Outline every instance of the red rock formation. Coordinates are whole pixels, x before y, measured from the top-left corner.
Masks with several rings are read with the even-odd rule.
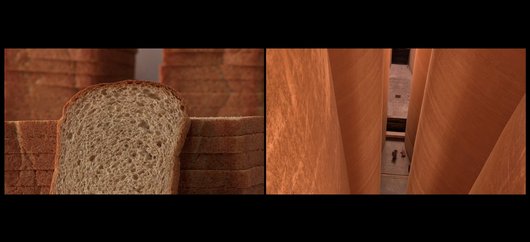
[[[526,94],[521,100],[504,129],[477,179],[474,184],[470,192],[472,194],[526,194],[526,126]]]
[[[413,156],[413,150],[421,107],[428,72],[432,49],[414,49],[414,71],[412,75],[411,86],[410,98],[408,110],[407,119],[405,138],[405,146],[408,156],[411,157]]]
[[[341,193],[345,194],[350,192],[338,118],[334,90],[329,65],[328,51],[323,49],[267,49],[266,54],[267,89],[266,96],[267,103],[266,140],[267,163],[266,170],[266,190],[268,194],[294,194]]]
[[[408,193],[419,194],[465,194],[469,193],[505,126],[525,92],[526,65],[525,63],[526,53],[525,49],[433,49],[416,137],[408,188]]]
[[[341,125],[342,137],[347,165],[351,192],[355,194],[379,193],[380,189],[381,151],[385,136],[386,112],[386,100],[385,96],[390,65],[389,50],[379,49],[330,49],[329,53],[339,120]]]

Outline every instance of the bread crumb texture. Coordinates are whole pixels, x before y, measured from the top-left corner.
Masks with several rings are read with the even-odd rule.
[[[185,139],[186,131],[184,131],[188,117],[181,105],[181,101],[168,90],[158,86],[135,83],[118,85],[109,85],[95,88],[78,97],[65,111],[64,121],[60,127],[60,147],[56,186],[56,194],[170,194],[171,190],[175,159],[179,140]]]

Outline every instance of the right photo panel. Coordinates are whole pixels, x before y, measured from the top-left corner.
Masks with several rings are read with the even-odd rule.
[[[526,194],[526,49],[422,49],[410,48],[378,49],[266,49],[266,194]]]

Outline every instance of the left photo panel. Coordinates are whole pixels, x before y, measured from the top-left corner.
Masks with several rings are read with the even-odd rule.
[[[4,195],[41,194],[265,194],[265,49],[190,49],[4,49]]]

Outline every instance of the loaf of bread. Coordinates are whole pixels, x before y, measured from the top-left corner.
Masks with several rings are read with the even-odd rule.
[[[58,139],[54,173],[51,185],[51,194],[171,194],[178,190],[178,177],[180,172],[178,157],[186,137],[190,123],[186,110],[181,100],[173,90],[165,86],[151,82],[135,81],[124,81],[116,83],[94,85],[76,94],[64,107],[63,114],[57,125]]]

